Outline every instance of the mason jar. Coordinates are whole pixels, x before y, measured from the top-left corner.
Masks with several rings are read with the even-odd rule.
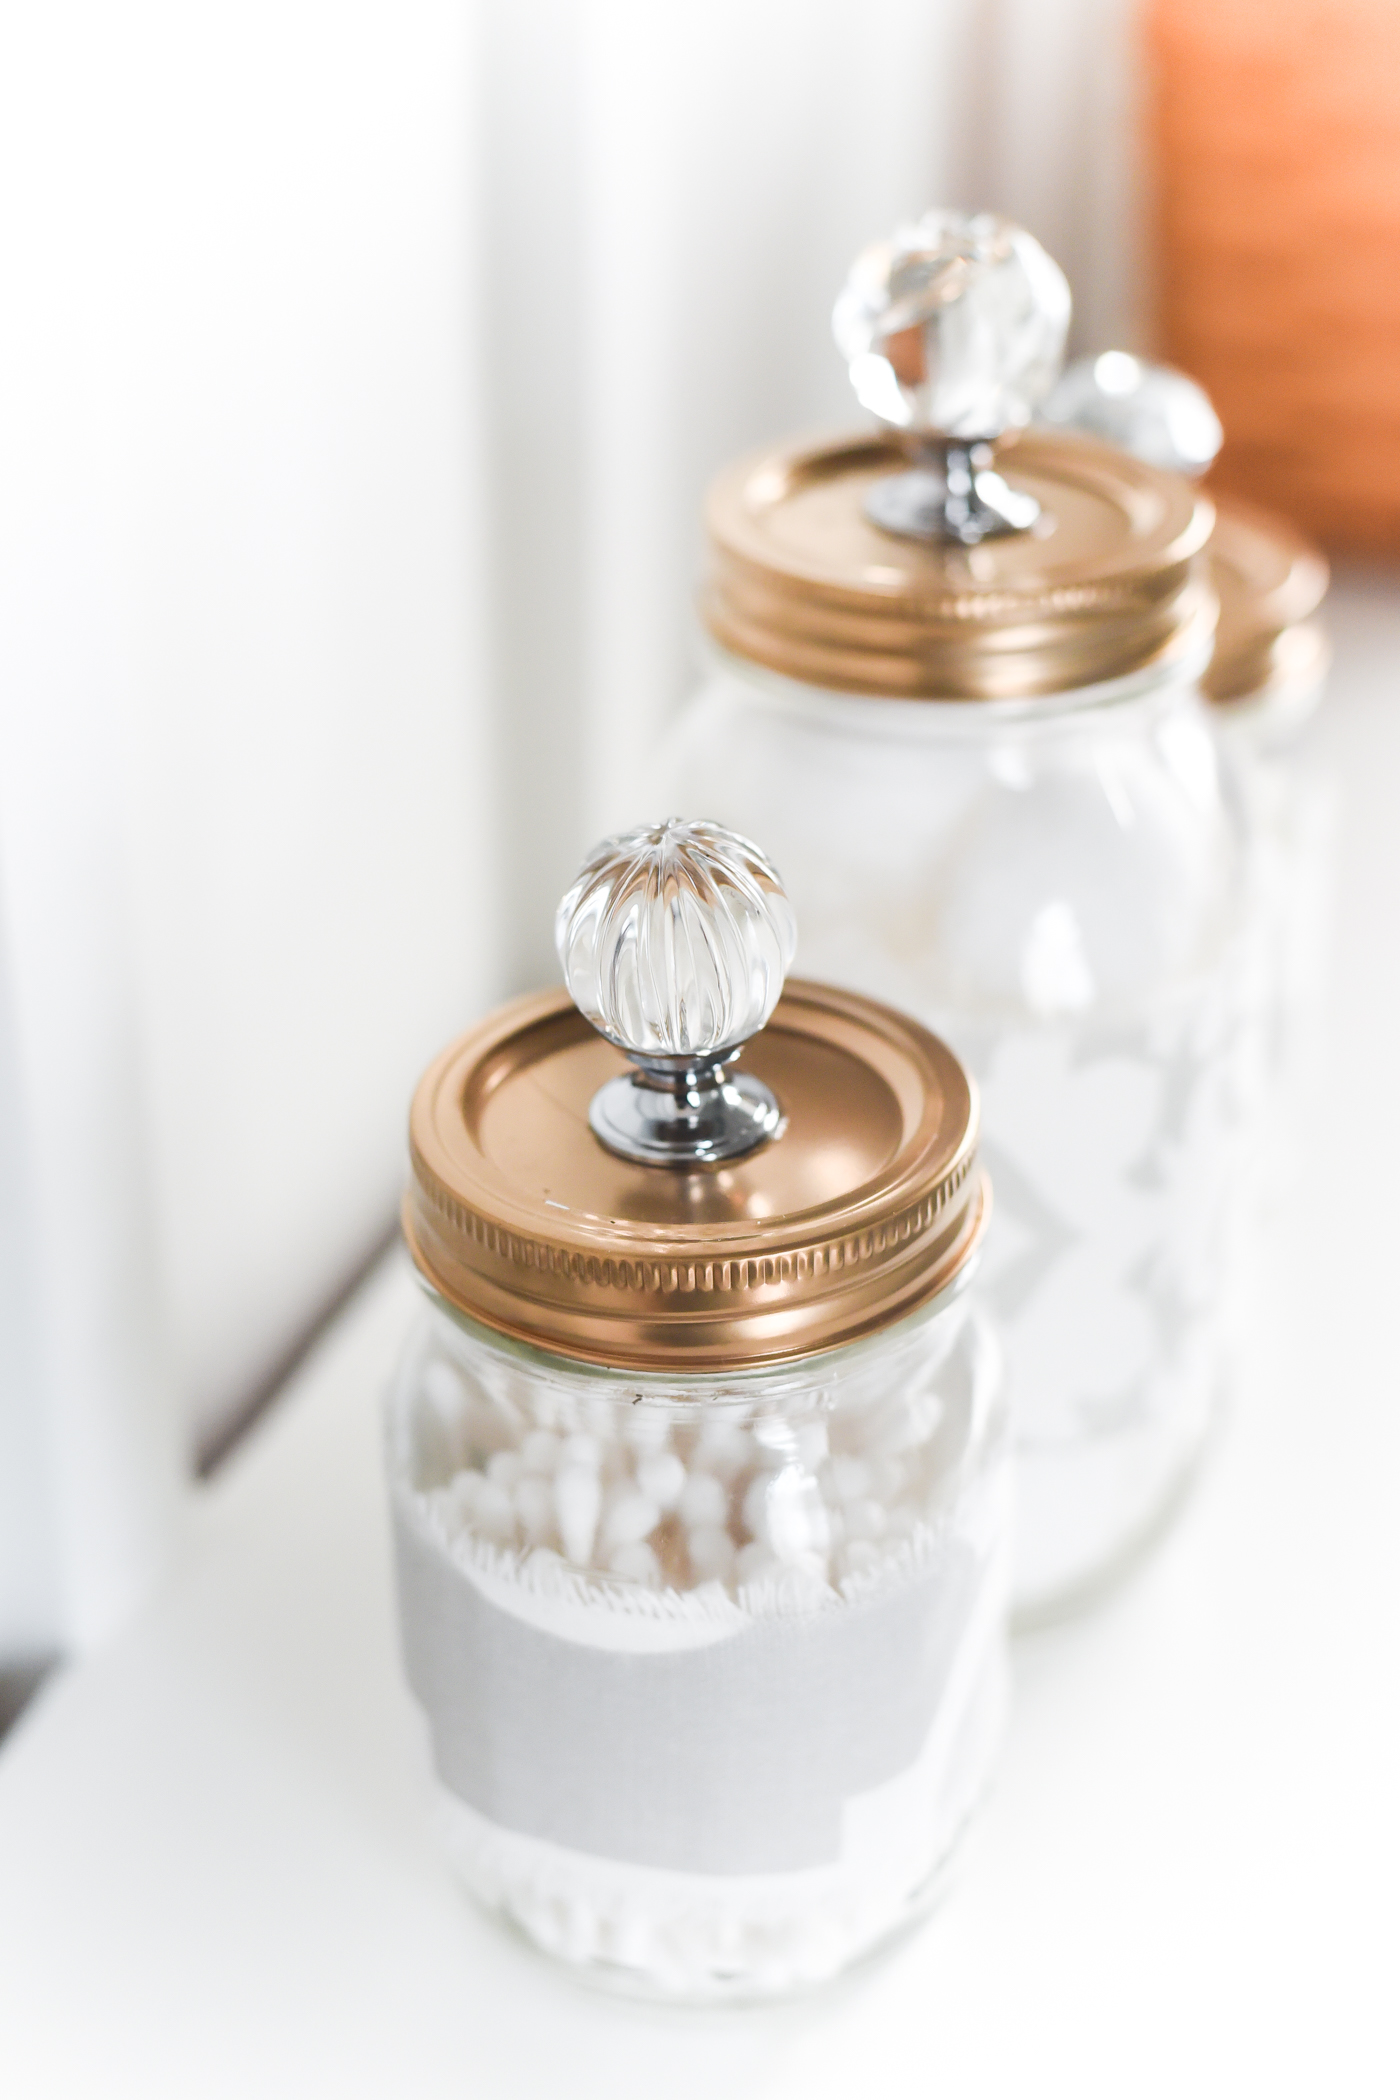
[[[1328,771],[1307,748],[1307,730],[1324,695],[1331,651],[1318,615],[1327,590],[1328,568],[1319,550],[1279,517],[1230,498],[1220,500],[1209,553],[1221,609],[1215,649],[1203,683],[1223,757],[1246,817],[1249,908],[1247,1007],[1252,1058],[1252,1180],[1265,1204],[1289,1186],[1300,1169],[1294,1133],[1307,1122],[1300,1103],[1312,1073],[1324,994],[1335,797]]]
[[[924,1028],[862,997],[784,978],[793,920],[773,870],[757,850],[714,826],[665,824],[604,844],[561,905],[558,940],[569,991],[516,1001],[444,1052],[415,1097],[405,1229],[426,1299],[388,1403],[387,1444],[406,1673],[429,1722],[445,1846],[467,1889],[547,1951],[596,1979],[679,2000],[765,1997],[829,1979],[931,1903],[985,1785],[1001,1726],[1009,1555],[1008,1448],[997,1353],[969,1292],[987,1210],[974,1091],[953,1055]]]
[[[777,446],[722,473],[708,500],[709,573],[702,599],[711,669],[659,755],[650,792],[668,808],[705,809],[766,841],[800,914],[803,968],[904,1008],[944,1037],[976,1076],[998,1210],[981,1281],[1007,1355],[1017,1474],[1016,1609],[1029,1619],[1090,1595],[1162,1529],[1203,1451],[1225,1372],[1231,1210],[1238,1160],[1243,889],[1240,813],[1226,790],[1199,682],[1211,655],[1216,603],[1204,565],[1213,507],[1185,478],[1071,431],[1019,430],[1056,373],[1069,302],[1051,262],[1021,230],[986,216],[936,213],[860,260],[836,319],[859,395],[887,426],[854,439]]]

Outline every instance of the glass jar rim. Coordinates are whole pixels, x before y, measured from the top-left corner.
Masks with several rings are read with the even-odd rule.
[[[430,1308],[477,1343],[546,1377],[566,1376],[591,1385],[640,1389],[658,1387],[657,1404],[669,1395],[698,1407],[716,1393],[774,1393],[800,1390],[811,1383],[809,1367],[820,1366],[824,1377],[833,1369],[854,1365],[893,1343],[935,1323],[966,1296],[982,1260],[980,1245],[937,1293],[883,1327],[800,1356],[706,1370],[611,1365],[550,1350],[507,1331],[483,1323],[442,1291],[415,1263],[413,1276]]]
[[[1048,694],[975,700],[960,698],[888,698],[813,686],[733,652],[707,634],[702,641],[703,656],[712,673],[741,683],[774,712],[804,717],[818,725],[884,741],[985,740],[989,732],[1062,726],[1088,714],[1162,696],[1179,689],[1197,690],[1213,651],[1213,626],[1203,622],[1180,652],[1168,660],[1159,659],[1122,676],[1093,685]]]

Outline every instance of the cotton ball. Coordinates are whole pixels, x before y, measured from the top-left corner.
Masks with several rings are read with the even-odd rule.
[[[474,1470],[467,1469],[458,1473],[440,1493],[440,1505],[448,1516],[459,1526],[470,1526],[474,1518],[478,1495],[482,1484],[482,1476]]]
[[[601,1446],[598,1438],[587,1432],[574,1432],[565,1438],[560,1453],[560,1464],[593,1467],[596,1471],[601,1459]]]
[[[524,1439],[520,1448],[520,1457],[526,1470],[543,1475],[551,1474],[554,1470],[560,1454],[560,1439],[547,1429],[535,1429]]]
[[[816,1472],[828,1455],[829,1444],[826,1424],[824,1420],[803,1424],[796,1429],[794,1435],[794,1450],[799,1463],[810,1472]]]
[[[556,1477],[554,1488],[559,1530],[565,1553],[571,1562],[585,1567],[591,1560],[602,1503],[602,1488],[596,1468],[592,1464],[575,1462],[562,1465]]]
[[[871,1489],[871,1466],[863,1459],[849,1454],[840,1454],[830,1459],[827,1476],[830,1491],[836,1500],[846,1502],[863,1499],[869,1496]]]
[[[660,1509],[648,1496],[624,1487],[611,1498],[604,1519],[604,1539],[609,1547],[618,1547],[643,1541],[655,1529],[660,1520]]]
[[[908,1450],[923,1439],[923,1431],[916,1411],[901,1402],[887,1405],[866,1425],[865,1449],[873,1456],[895,1456]]]
[[[752,1441],[747,1431],[737,1424],[716,1420],[706,1423],[697,1442],[695,1457],[703,1468],[725,1480],[731,1480],[750,1460],[753,1454]]]
[[[502,1451],[492,1455],[487,1464],[486,1471],[488,1479],[510,1494],[515,1488],[523,1472],[523,1466],[518,1453],[511,1451]]]
[[[770,1511],[770,1498],[777,1476],[771,1472],[760,1472],[753,1476],[744,1494],[742,1505],[742,1517],[744,1526],[751,1539],[767,1542],[769,1533]]]
[[[515,1507],[527,1536],[532,1544],[541,1544],[553,1533],[555,1518],[555,1498],[551,1483],[536,1473],[527,1473],[519,1481],[514,1492]]]
[[[735,1548],[727,1530],[716,1524],[702,1523],[691,1529],[687,1536],[688,1551],[692,1569],[697,1580],[723,1579],[732,1569],[735,1558]]]
[[[666,1451],[643,1457],[637,1465],[637,1479],[640,1490],[664,1511],[675,1508],[688,1478],[684,1462],[673,1452]]]
[[[677,1507],[682,1520],[689,1526],[723,1526],[727,1516],[729,1503],[729,1489],[711,1473],[697,1469],[689,1472],[678,1497]]]
[[[617,1546],[610,1558],[609,1567],[613,1573],[628,1580],[649,1585],[659,1584],[661,1576],[660,1562],[652,1548],[638,1539]]]
[[[898,1457],[887,1456],[874,1459],[870,1466],[870,1495],[887,1507],[901,1497],[907,1485],[908,1462]]]
[[[887,1528],[886,1512],[880,1504],[870,1499],[847,1502],[844,1511],[846,1537],[852,1541],[873,1541],[883,1536]]]
[[[513,1542],[516,1528],[515,1510],[510,1494],[496,1481],[484,1477],[476,1494],[472,1520],[475,1528],[486,1537],[500,1543]]]

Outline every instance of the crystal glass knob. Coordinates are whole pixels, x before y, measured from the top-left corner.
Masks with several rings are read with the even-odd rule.
[[[968,443],[986,442],[1025,426],[1059,373],[1070,314],[1070,290],[1062,272],[1031,234],[994,214],[937,209],[861,253],[833,310],[833,331],[861,404],[892,427]]]
[[[1075,428],[1113,443],[1148,463],[1197,478],[1210,468],[1223,441],[1222,427],[1207,394],[1196,382],[1171,367],[1150,363],[1122,351],[1111,350],[1069,365],[1041,408],[1041,420],[1058,426]]]
[[[779,1131],[782,1113],[768,1089],[751,1077],[727,1072],[744,1041],[761,1029],[774,1009],[795,950],[797,926],[780,878],[756,845],[716,824],[671,820],[606,840],[591,854],[557,909],[555,939],[568,990],[587,1020],[631,1057],[636,1071],[603,1086],[590,1108],[590,1123],[601,1141],[628,1158],[685,1166],[740,1156]]]
[[[833,330],[860,402],[886,424],[906,434],[924,462],[912,471],[877,483],[867,499],[867,513],[880,528],[906,536],[975,544],[989,534],[1029,529],[1040,513],[1036,499],[1011,487],[992,467],[992,444],[1026,426],[1060,370],[1072,302],[1064,274],[1029,233],[996,215],[939,209],[859,255],[833,312]]]

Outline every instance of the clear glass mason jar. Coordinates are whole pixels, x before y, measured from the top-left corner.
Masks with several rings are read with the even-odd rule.
[[[410,1681],[432,1720],[442,1825],[451,1862],[469,1890],[550,1953],[631,1988],[683,1999],[763,1996],[826,1980],[928,1906],[985,1784],[1002,1723],[1008,1542],[1006,1441],[994,1351],[960,1280],[929,1308],[848,1350],[721,1378],[625,1376],[514,1344],[436,1298],[415,1330],[391,1400],[388,1442]]]
[[[857,257],[832,318],[856,397],[883,428],[841,440],[780,444],[721,473],[707,500],[710,564],[701,607],[718,662],[658,759],[648,794],[677,811],[704,808],[766,840],[802,918],[804,966],[901,1006],[940,1031],[976,1076],[999,1205],[984,1281],[1007,1355],[1017,1475],[1016,1610],[1024,1620],[1065,1609],[1093,1593],[1161,1529],[1201,1452],[1225,1370],[1228,1212],[1240,1121],[1241,848],[1199,691],[1217,614],[1205,567],[1214,510],[1179,472],[1074,431],[1033,426],[1059,375],[1071,307],[1064,275],[1027,232],[994,215],[937,208]]]
[[[758,850],[708,825],[667,825],[604,844],[560,907],[559,947],[570,992],[515,1002],[442,1054],[415,1095],[405,1232],[429,1296],[388,1402],[387,1445],[406,1671],[429,1722],[448,1852],[469,1889],[548,1951],[604,1982],[679,2000],[758,1998],[825,1981],[901,1927],[931,1901],[985,1782],[1001,1728],[1009,1558],[1008,1453],[998,1356],[968,1293],[987,1211],[973,1088],[949,1051],[915,1023],[850,994],[791,982],[792,914]]]
[[[1250,1132],[1251,1180],[1264,1203],[1287,1187],[1298,1168],[1292,1132],[1305,1124],[1298,1102],[1312,1068],[1323,993],[1330,899],[1333,791],[1325,770],[1304,757],[1305,733],[1324,695],[1331,651],[1317,616],[1329,582],[1321,553],[1283,520],[1232,500],[1221,504],[1212,541],[1212,571],[1222,606],[1216,649],[1204,683],[1224,763],[1245,816],[1248,847],[1247,1013],[1252,1075]]]
[[[1011,700],[890,700],[821,690],[727,657],[684,714],[661,758],[656,792],[670,807],[713,807],[727,823],[766,839],[800,915],[803,968],[913,1012],[951,1044],[979,1081],[984,1152],[999,1198],[981,1289],[1005,1347],[1015,1428],[1017,1483],[1016,1603],[1025,1617],[1064,1606],[1107,1577],[1156,1531],[1190,1474],[1208,1431],[1225,1371],[1227,1257],[1240,1123],[1241,852],[1238,816],[1225,795],[1198,682],[1209,640],[1174,662],[1088,688]]]

